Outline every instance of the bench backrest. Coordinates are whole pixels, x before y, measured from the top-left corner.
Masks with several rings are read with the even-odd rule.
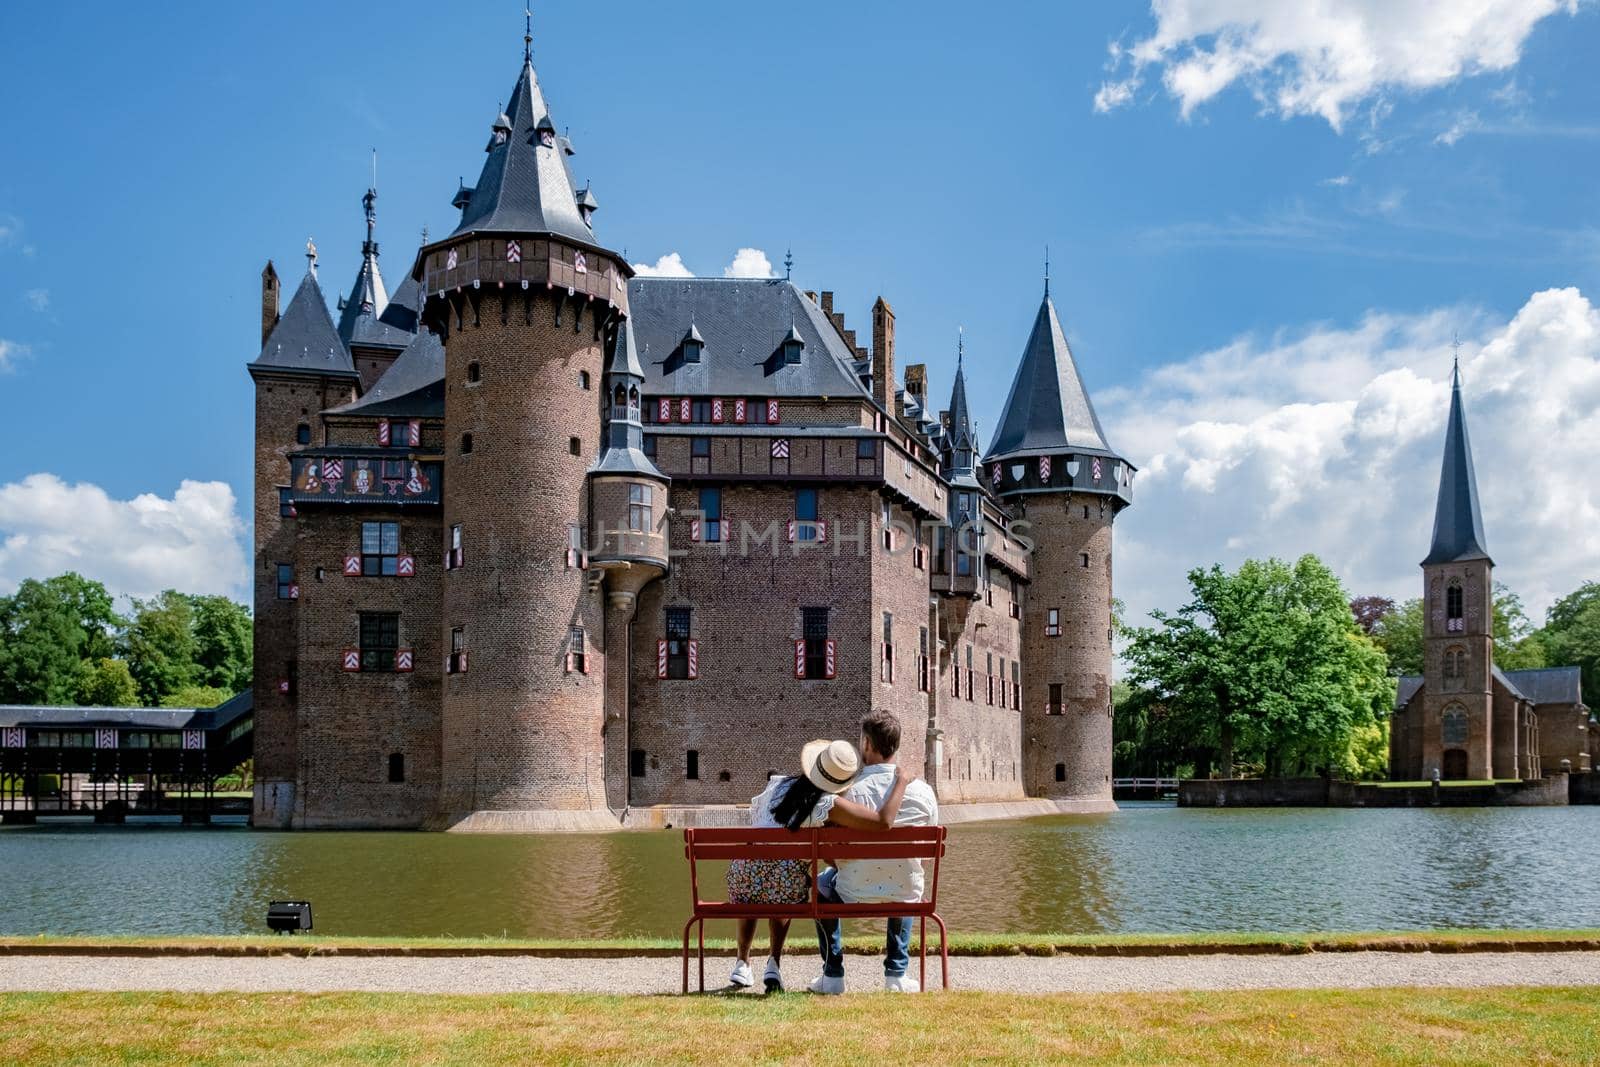
[[[804,829],[794,832],[781,828],[685,828],[685,854],[691,869],[691,891],[695,904],[705,903],[699,892],[697,864],[701,861],[730,861],[736,859],[799,860],[810,864],[812,879],[812,902],[816,903],[816,876],[824,860],[875,860],[916,859],[931,861],[931,868],[925,867],[925,901],[936,905],[940,861],[945,853],[945,826],[907,826],[885,831],[863,831],[832,827]]]

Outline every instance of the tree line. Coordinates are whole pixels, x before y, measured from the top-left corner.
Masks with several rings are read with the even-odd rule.
[[[24,580],[13,594],[0,598],[0,704],[180,707],[212,707],[251,686],[253,666],[252,621],[248,608],[223,596],[186,594],[172,589],[148,599],[130,598],[128,613],[120,613],[104,584],[70,572],[52,578]]]
[[[1190,600],[1174,612],[1152,611],[1153,626],[1121,627],[1127,676],[1114,689],[1115,773],[1119,776],[1331,775],[1352,778],[1379,778],[1387,775],[1389,721],[1399,675],[1422,673],[1424,612],[1420,597],[1399,603],[1376,595],[1349,599],[1336,576],[1314,555],[1293,562],[1248,560],[1232,573],[1216,565],[1189,572]],[[1495,662],[1504,669],[1575,665],[1580,667],[1587,701],[1600,694],[1600,582],[1589,582],[1551,606],[1543,626],[1534,627],[1516,594],[1501,584],[1495,586],[1493,624]]]

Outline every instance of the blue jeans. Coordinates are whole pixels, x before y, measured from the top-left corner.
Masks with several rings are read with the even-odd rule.
[[[909,946],[912,924],[911,917],[887,919],[884,970],[886,977],[901,977],[905,975],[909,961]],[[840,978],[844,976],[841,922],[837,919],[822,919],[816,923],[824,976]],[[829,902],[841,902],[834,886],[837,870],[830,867],[818,875],[818,893],[821,900]]]

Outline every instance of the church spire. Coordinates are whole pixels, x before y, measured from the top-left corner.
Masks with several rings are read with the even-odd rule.
[[[1488,559],[1476,484],[1474,467],[1461,391],[1458,359],[1452,370],[1451,397],[1431,548],[1423,565],[1474,559]]]
[[[958,359],[951,396],[950,407],[949,443],[952,477],[961,473],[971,474],[974,468],[976,448],[976,436],[970,417],[964,372],[964,329],[958,333]]]

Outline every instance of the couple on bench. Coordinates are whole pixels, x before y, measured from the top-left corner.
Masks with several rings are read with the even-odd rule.
[[[900,740],[900,723],[888,712],[874,711],[862,720],[860,751],[846,741],[811,741],[801,750],[801,775],[773,777],[765,790],[751,801],[751,826],[758,828],[785,828],[791,831],[827,825],[859,830],[887,830],[896,826],[938,825],[938,806],[933,790],[922,779],[910,780],[894,763]],[[821,900],[848,902],[918,902],[923,896],[923,865],[916,859],[839,861],[819,874],[818,891]],[[801,904],[810,899],[810,865],[799,859],[733,860],[726,877],[730,901],[746,904]],[[912,921],[908,917],[887,920],[884,989],[897,992],[919,992],[918,981],[906,976]],[[837,918],[816,922],[824,974],[808,987],[818,994],[842,994],[845,990],[841,925]],[[782,991],[781,958],[790,920],[768,918],[769,952],[763,978],[767,992]],[[749,957],[757,919],[738,920],[738,958],[729,979],[735,987],[754,985]]]

